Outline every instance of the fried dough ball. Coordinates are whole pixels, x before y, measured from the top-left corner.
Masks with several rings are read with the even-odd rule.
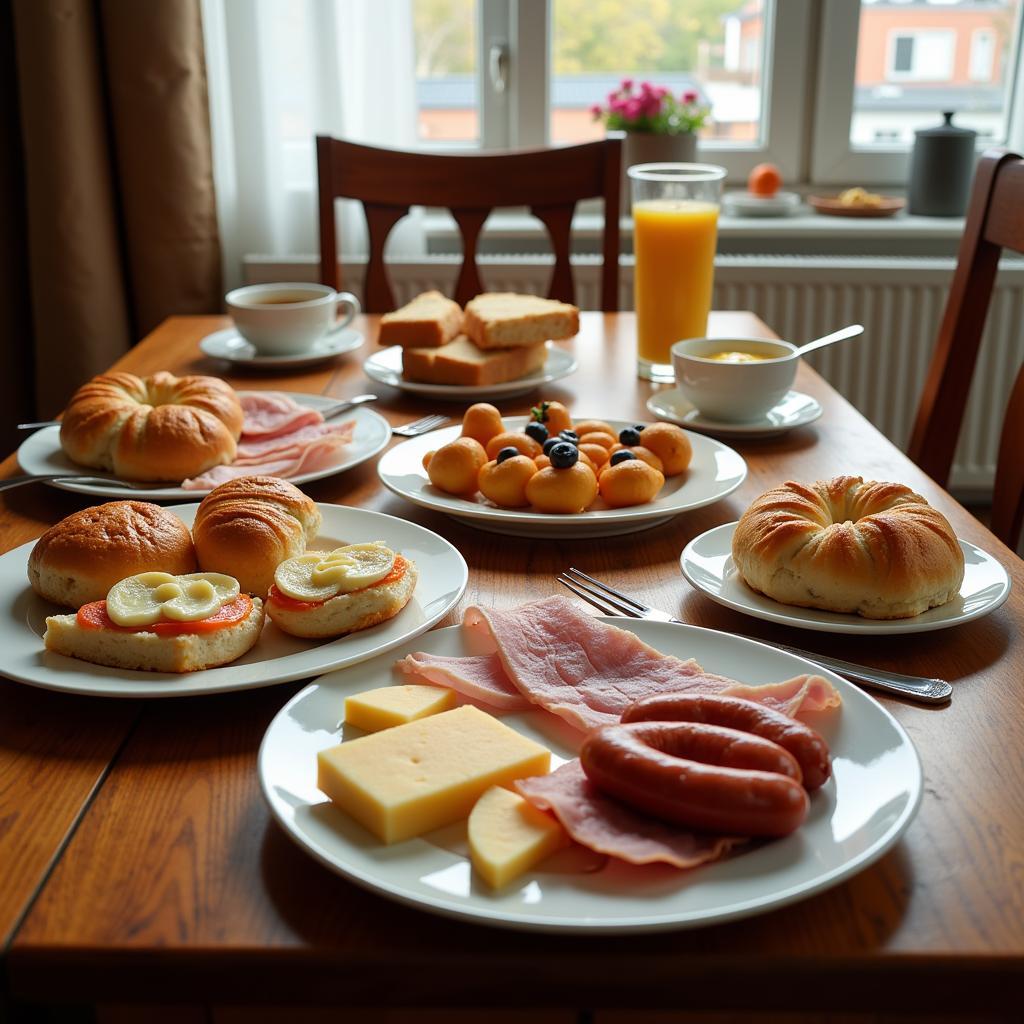
[[[637,459],[644,461],[658,471],[663,473],[664,469],[662,461],[654,452],[644,445],[627,446],[617,442],[609,451],[609,457],[619,450],[628,450],[634,453]],[[643,436],[646,441],[646,430]]]
[[[625,460],[614,466],[609,466],[602,472],[600,480],[600,493],[606,504],[614,508],[641,504],[649,502],[657,495],[664,483],[665,478],[662,473],[639,458]]]
[[[664,422],[658,422],[646,427],[642,435],[644,446],[658,456],[663,465],[663,471],[667,477],[675,475],[687,470],[692,458],[692,445],[685,431],[677,425]]]
[[[558,435],[561,431],[574,429],[568,409],[561,402],[542,402],[530,411],[534,419],[544,424],[548,431],[549,436],[553,437]]]
[[[422,459],[422,465],[425,470],[428,470],[429,475],[429,466],[431,461],[433,457],[436,453],[436,449],[426,452]]]
[[[505,507],[523,507],[530,504],[526,494],[526,488],[529,481],[538,471],[534,461],[524,454],[504,459],[501,463],[491,460],[480,469],[478,479],[479,490],[494,504]]]
[[[491,404],[485,403],[477,403],[467,409],[463,419],[461,436],[473,438],[485,447],[492,438],[504,432],[505,428],[499,410]]]
[[[591,444],[598,445],[606,449],[610,449],[614,445],[618,443],[616,435],[592,431],[578,436],[580,445],[587,444]]]
[[[561,469],[550,467],[539,470],[526,484],[526,496],[533,507],[543,513],[572,514],[581,512],[591,504],[597,496],[598,488],[597,480],[592,470],[584,462],[576,462],[573,466]]]
[[[591,463],[598,469],[605,465],[608,461],[610,456],[609,450],[598,444],[580,442],[579,449],[581,456],[586,455]]]
[[[427,467],[428,476],[433,485],[450,494],[468,496],[475,494],[478,488],[478,476],[480,468],[488,461],[483,446],[476,440],[469,437],[461,437],[438,449],[432,456]]]
[[[574,428],[578,435],[582,438],[584,434],[591,433],[599,433],[606,434],[617,439],[617,432],[608,422],[596,420],[585,420],[576,423]]]
[[[515,447],[520,453],[532,459],[542,453],[542,446],[536,441],[524,433],[510,432],[502,432],[490,439],[486,445],[487,460],[494,460],[501,449],[505,447]]]

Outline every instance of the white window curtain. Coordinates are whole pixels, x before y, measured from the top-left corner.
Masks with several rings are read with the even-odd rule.
[[[409,148],[416,144],[415,67],[411,0],[202,0],[217,199],[227,287],[242,283],[244,257],[249,254],[310,255],[319,253],[315,135],[320,133],[381,146]],[[338,228],[343,258],[366,253],[365,221],[359,203],[337,203]],[[389,252],[423,253],[424,239],[417,217],[406,218],[397,226],[389,240]]]

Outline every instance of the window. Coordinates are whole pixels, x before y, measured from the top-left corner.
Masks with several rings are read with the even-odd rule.
[[[996,33],[990,29],[975,29],[971,36],[968,76],[972,82],[979,82],[986,83],[992,81],[996,41]]]
[[[425,145],[452,143],[478,143],[480,135],[477,69],[478,52],[476,0],[413,0],[413,14],[415,61],[415,84],[418,138]]]

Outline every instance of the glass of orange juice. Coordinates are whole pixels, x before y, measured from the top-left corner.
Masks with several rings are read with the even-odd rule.
[[[705,336],[711,303],[719,203],[726,170],[713,164],[638,164],[627,169],[632,188],[632,213],[634,225],[635,277],[634,288],[638,335],[638,377],[659,382],[674,382],[670,350],[673,343],[681,339]]]

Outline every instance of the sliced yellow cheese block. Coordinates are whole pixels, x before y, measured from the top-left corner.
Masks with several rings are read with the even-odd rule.
[[[493,787],[482,795],[471,811],[468,823],[468,838],[472,865],[492,887],[500,888],[569,843],[569,837],[561,825],[552,817],[537,809],[519,795],[501,787]]]
[[[397,726],[454,708],[456,704],[455,692],[450,689],[420,684],[405,684],[383,687],[350,696],[345,701],[345,722],[369,732],[374,732]]]
[[[509,784],[516,779],[549,772],[551,752],[473,706],[468,705],[372,734],[323,750],[318,755],[318,789],[384,842],[390,843],[416,836],[467,817],[479,796],[492,785]]]

